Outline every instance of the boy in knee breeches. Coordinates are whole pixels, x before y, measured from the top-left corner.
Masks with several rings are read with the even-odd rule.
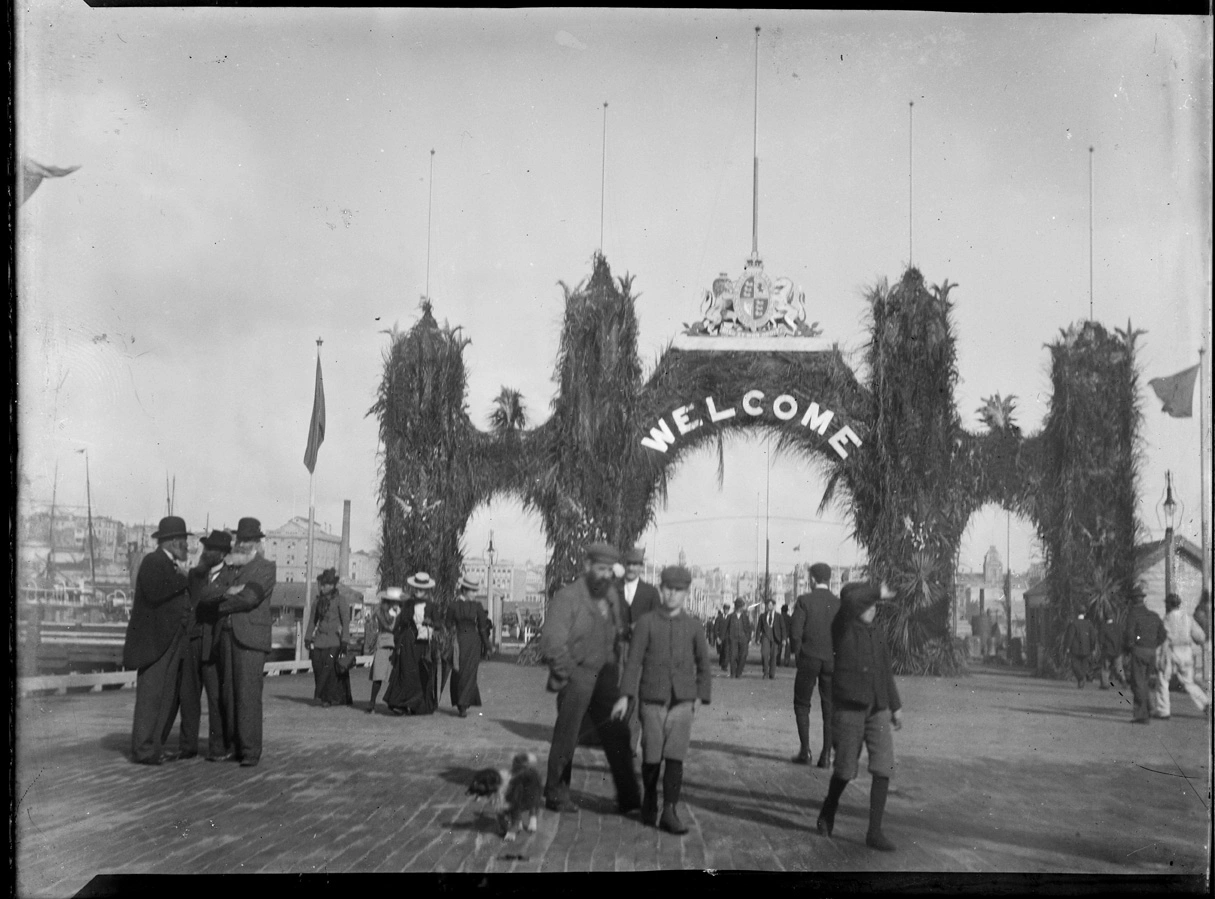
[[[677,808],[682,782],[682,771],[697,703],[710,703],[712,676],[708,645],[702,624],[684,610],[692,575],[683,567],[668,567],[661,573],[661,606],[637,620],[621,685],[621,697],[612,709],[613,718],[624,719],[632,703],[639,703],[642,732],[643,823],[677,834],[686,833],[688,829],[678,817]],[[663,765],[663,811],[659,819],[657,803],[658,778]]]
[[[894,680],[890,656],[881,629],[874,626],[877,601],[894,597],[884,584],[879,588],[863,584],[846,584],[840,595],[840,608],[832,624],[834,660],[832,729],[834,756],[834,769],[827,796],[817,821],[818,832],[828,837],[832,835],[839,800],[848,782],[856,776],[862,746],[868,752],[868,769],[872,776],[869,826],[866,842],[869,847],[885,851],[895,850],[895,846],[882,833],[882,822],[890,778],[893,774],[894,762],[892,730],[902,727],[901,703]]]

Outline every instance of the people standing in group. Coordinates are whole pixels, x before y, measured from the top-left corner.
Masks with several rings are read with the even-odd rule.
[[[809,764],[811,760],[809,719],[814,691],[818,687],[821,709],[823,742],[816,766],[825,769],[830,763],[832,740],[832,680],[834,665],[832,626],[840,606],[840,600],[829,588],[832,572],[829,565],[819,562],[810,566],[811,591],[796,598],[792,617],[791,636],[797,668],[794,685],[794,711],[800,751],[790,760],[796,764]]]
[[[1132,588],[1129,598],[1130,603],[1125,622],[1123,636],[1123,648],[1130,658],[1133,705],[1132,723],[1149,724],[1152,699],[1149,680],[1156,673],[1157,651],[1167,636],[1163,623],[1159,616],[1144,605],[1145,592],[1138,584]]]
[[[1106,612],[1098,626],[1098,644],[1100,655],[1100,689],[1107,690],[1114,684],[1124,688],[1127,684],[1122,661],[1122,631],[1112,610]]]
[[[394,652],[396,644],[396,625],[404,600],[402,587],[391,586],[378,593],[379,605],[366,626],[364,649],[373,655],[369,672],[371,684],[370,698],[366,712],[372,715],[375,711],[377,698],[384,682],[391,676]]]
[[[1159,675],[1155,695],[1155,709],[1152,717],[1166,719],[1171,716],[1171,702],[1169,689],[1172,676],[1176,675],[1180,684],[1200,711],[1209,716],[1211,703],[1209,696],[1194,682],[1194,645],[1202,646],[1206,639],[1205,632],[1182,607],[1182,601],[1179,595],[1170,592],[1165,599],[1166,613],[1163,622],[1166,638],[1160,649]]]
[[[620,664],[622,671],[627,663],[632,636],[640,618],[660,607],[661,599],[658,589],[652,584],[641,579],[645,568],[644,549],[640,547],[632,547],[623,554],[625,570],[620,586],[622,633],[622,643],[620,655]],[[634,755],[638,754],[641,735],[641,727],[636,706],[632,706],[629,710],[627,721],[630,735],[630,745]]]
[[[712,626],[717,649],[720,668],[724,672],[729,672],[729,659],[728,624],[731,612],[731,605],[725,602],[715,618]]]
[[[1072,676],[1076,681],[1078,688],[1083,688],[1092,674],[1094,657],[1099,651],[1098,636],[1092,622],[1087,620],[1084,611],[1079,611],[1074,619],[1068,624],[1064,637],[1064,646],[1070,661]]]
[[[438,706],[439,679],[441,665],[440,650],[429,600],[433,594],[435,583],[427,572],[418,572],[405,580],[411,594],[395,624],[395,638],[394,663],[384,697],[385,704],[394,715],[432,715]]]
[[[210,761],[219,760],[233,752],[232,737],[234,723],[229,715],[225,715],[221,697],[217,647],[218,621],[215,603],[202,601],[206,595],[214,596],[223,591],[215,587],[225,566],[225,559],[231,549],[232,535],[224,530],[214,530],[201,540],[202,551],[196,565],[187,574],[193,610],[180,677],[180,759],[197,757],[202,704],[201,698],[204,691],[207,699],[209,730],[206,759]]]
[[[741,678],[745,669],[752,635],[752,625],[746,609],[746,601],[741,598],[735,600],[733,611],[727,620],[725,627],[730,676],[734,678]]]
[[[642,823],[676,834],[684,834],[689,830],[676,813],[683,780],[683,769],[697,702],[708,704],[711,698],[712,671],[708,646],[702,623],[684,610],[692,574],[684,567],[668,567],[661,572],[661,603],[658,610],[641,618],[635,626],[632,643],[622,678],[620,696],[612,709],[612,719],[623,720],[633,708],[640,707],[643,752],[642,761]],[[663,810],[659,818],[657,794],[660,771],[662,777]]]
[[[152,535],[158,547],[141,561],[137,574],[130,620],[124,640],[123,668],[137,671],[136,690],[132,732],[132,762],[158,766],[177,757],[163,748],[170,734],[177,705],[181,666],[193,613],[187,575],[188,533],[184,520],[176,516],[166,516]]]
[[[781,649],[785,641],[785,630],[784,619],[775,611],[775,600],[769,598],[756,626],[756,634],[760,649],[761,661],[761,675],[767,679],[775,679],[775,670]]]
[[[338,659],[346,655],[350,638],[350,607],[339,591],[339,576],[335,568],[327,568],[317,577],[318,595],[309,627],[305,636],[305,645],[309,652],[315,682],[314,697],[325,709],[334,705],[353,705],[348,670],[338,671]]]
[[[604,543],[594,543],[587,547],[583,575],[556,592],[549,603],[540,640],[541,656],[550,669],[546,689],[557,694],[557,713],[547,765],[545,796],[548,809],[565,812],[577,810],[570,797],[573,758],[583,718],[589,714],[605,753],[614,782],[618,812],[627,814],[640,808],[641,801],[626,722],[612,719],[612,710],[620,696],[619,639],[623,626],[619,613],[619,602],[612,583],[612,567],[620,558],[616,549]]]
[[[447,613],[447,621],[454,634],[453,669],[451,684],[451,701],[461,718],[466,717],[468,707],[483,705],[478,682],[479,665],[483,658],[487,657],[491,650],[489,622],[485,606],[475,598],[481,584],[463,576],[458,587],[458,598],[450,604]]]
[[[221,705],[226,707],[233,723],[233,758],[246,768],[259,764],[263,751],[263,684],[265,663],[271,648],[271,600],[276,581],[276,564],[263,556],[263,534],[259,520],[251,516],[239,519],[232,550],[216,583],[216,587],[226,587],[216,605],[220,633],[218,638]],[[216,597],[204,596],[201,601],[212,602]]]
[[[856,777],[861,749],[866,749],[871,780],[869,823],[865,845],[881,851],[893,851],[896,847],[883,833],[882,824],[890,780],[894,769],[893,730],[902,728],[901,704],[894,678],[890,654],[881,628],[874,625],[877,602],[894,597],[883,583],[880,588],[867,584],[849,583],[841,591],[840,606],[832,625],[834,667],[832,680],[834,767],[826,798],[816,823],[817,831],[828,838],[832,835],[840,798],[849,781]]]

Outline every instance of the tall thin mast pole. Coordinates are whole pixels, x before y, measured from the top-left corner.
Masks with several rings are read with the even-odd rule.
[[[312,595],[312,588],[314,577],[314,562],[313,558],[315,515],[314,470],[309,473],[309,514],[307,544],[305,600],[300,630],[296,633],[296,661],[304,659],[304,637],[310,625],[310,618]],[[320,349],[323,342],[321,338],[316,338],[318,370],[320,365]]]
[[[909,253],[908,262],[909,268],[913,263],[913,175],[914,169],[913,146],[913,115],[914,101],[909,101]]]
[[[1089,321],[1092,322],[1092,147],[1089,147]]]
[[[606,127],[608,102],[604,100],[603,107],[603,131],[601,165],[601,209],[599,249],[600,255],[603,255],[604,237],[604,219],[605,197],[606,165]]]
[[[86,447],[84,451],[86,463],[86,488],[88,539],[92,593],[96,591],[96,581],[93,526],[91,512],[91,483],[89,469],[89,460]]]
[[[754,95],[753,148],[753,229],[752,256],[758,259],[758,202],[759,168],[757,143],[758,137],[758,55],[760,26],[755,27],[755,72]]]
[[[770,434],[767,439],[767,445],[765,454],[766,464],[765,525],[765,557],[764,580],[764,597],[765,601],[770,597],[770,543],[769,534],[770,512]]]
[[[50,533],[48,558],[47,567],[47,578],[48,586],[53,589],[54,585],[53,571],[55,543],[55,532],[54,528],[56,503],[57,485],[58,462],[56,461],[55,467],[50,510]]]
[[[426,280],[426,298],[429,302],[430,296],[429,288],[430,266],[431,244],[431,232],[433,189],[433,163],[435,151],[433,148],[430,152],[430,164],[428,198],[428,218]],[[320,342],[318,339],[318,347]]]
[[[1205,419],[1206,392],[1205,381],[1205,347],[1200,346],[1199,351],[1200,362],[1199,383],[1200,438],[1200,509],[1202,548],[1202,588],[1209,590],[1211,586],[1211,561],[1209,549],[1209,538],[1206,505],[1209,498],[1206,478],[1207,438],[1207,425]]]

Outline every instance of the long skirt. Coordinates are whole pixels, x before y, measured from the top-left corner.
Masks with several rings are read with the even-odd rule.
[[[438,687],[439,665],[432,653],[429,641],[407,641],[398,647],[392,672],[389,678],[384,700],[391,711],[400,714],[424,715],[433,714],[438,705]]]
[[[353,703],[349,677],[349,672],[338,674],[335,665],[339,647],[314,647],[310,654],[315,683],[314,699],[336,705],[349,705]]]
[[[452,705],[459,708],[482,705],[478,682],[478,673],[482,650],[481,636],[474,628],[457,628],[456,638],[458,647],[459,669],[452,673],[450,696]]]

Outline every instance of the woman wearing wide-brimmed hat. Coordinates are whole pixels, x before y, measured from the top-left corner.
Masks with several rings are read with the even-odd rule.
[[[482,706],[481,697],[479,692],[478,675],[480,661],[488,654],[490,647],[490,626],[485,607],[475,598],[481,583],[464,576],[458,586],[459,598],[450,604],[446,619],[455,632],[455,669],[452,675],[450,696],[452,705],[457,708],[460,717],[466,717],[469,706]]]
[[[353,704],[348,671],[339,672],[336,666],[337,657],[345,655],[349,640],[350,620],[349,606],[338,591],[339,576],[334,568],[328,568],[317,577],[319,593],[305,641],[309,650],[315,681],[314,697],[324,707]]]
[[[394,714],[424,715],[433,714],[438,704],[438,680],[440,665],[439,648],[433,621],[429,614],[428,600],[433,594],[435,583],[426,572],[419,572],[406,580],[411,595],[395,625],[396,646],[392,671],[384,697],[385,703]]]
[[[392,669],[392,658],[396,643],[395,629],[404,601],[402,588],[393,586],[378,593],[379,605],[367,626],[365,648],[373,654],[370,670],[371,690],[370,700],[366,711],[369,715],[374,712],[377,698],[383,682],[390,677]]]

